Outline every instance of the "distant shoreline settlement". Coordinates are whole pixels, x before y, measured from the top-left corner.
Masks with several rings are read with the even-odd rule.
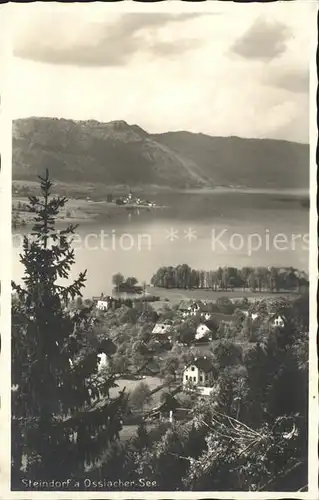
[[[130,188],[128,195],[118,196],[114,196],[112,193],[108,193],[104,199],[104,203],[120,206],[128,210],[149,209],[157,207],[156,202],[136,196],[134,197]],[[25,226],[30,223],[33,217],[28,202],[19,200],[17,203],[13,204],[12,211],[12,229],[16,229]],[[74,211],[66,207],[65,212],[61,220],[78,218],[74,215]],[[91,196],[83,197],[88,204],[98,200],[93,200]],[[83,218],[83,214],[79,211],[79,219]],[[84,220],[88,218],[85,216]]]
[[[107,202],[111,202],[110,203],[114,202],[118,205],[137,205],[143,207],[155,207],[156,205],[155,201],[146,200],[142,198],[133,196],[131,189],[130,188],[128,195],[114,198],[112,194],[110,192],[107,196]]]

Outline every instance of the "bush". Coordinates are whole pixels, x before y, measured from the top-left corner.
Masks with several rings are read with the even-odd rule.
[[[220,369],[224,369],[228,366],[242,363],[242,348],[239,346],[228,340],[224,341],[220,341],[214,346],[213,353],[215,357],[217,363]]]
[[[177,398],[181,408],[185,408],[190,409],[193,407],[195,398],[193,394],[183,392],[177,396],[179,397]]]
[[[129,402],[132,407],[137,410],[143,409],[145,405],[149,405],[152,400],[151,391],[149,387],[145,382],[141,382],[134,388],[129,397]]]

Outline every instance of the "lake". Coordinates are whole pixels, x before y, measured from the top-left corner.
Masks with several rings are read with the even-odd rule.
[[[197,269],[215,269],[219,266],[291,266],[308,271],[308,238],[309,211],[305,205],[305,195],[298,193],[212,191],[203,193],[161,193],[152,199],[168,208],[148,211],[128,212],[124,209],[122,213],[113,218],[101,215],[93,222],[79,225],[75,240],[76,262],[72,270],[72,277],[76,277],[79,272],[87,269],[87,281],[84,296],[89,297],[103,293],[108,294],[112,293],[112,275],[119,272],[127,276],[134,276],[141,282],[145,281],[149,283],[152,276],[160,266],[175,265],[185,263]],[[22,236],[28,229],[13,230],[13,279],[19,282],[23,271],[19,259]]]

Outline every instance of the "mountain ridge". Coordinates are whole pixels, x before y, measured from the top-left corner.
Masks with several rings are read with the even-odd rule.
[[[44,168],[49,168],[54,179],[65,182],[100,182],[110,184],[155,185],[179,188],[191,188],[212,187],[220,185],[231,185],[247,187],[273,187],[302,188],[309,186],[309,145],[300,143],[270,139],[241,138],[236,136],[220,137],[186,131],[172,131],[159,134],[150,134],[137,124],[129,125],[125,120],[114,120],[110,122],[100,122],[96,120],[71,120],[63,118],[32,117],[14,120],[13,126],[13,180],[30,180],[43,171]]]

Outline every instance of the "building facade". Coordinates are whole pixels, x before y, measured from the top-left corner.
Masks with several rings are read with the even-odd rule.
[[[206,324],[200,323],[202,324],[199,324],[196,330],[195,339],[196,340],[200,340],[206,338],[210,338],[211,336],[211,331],[208,326],[204,325]]]
[[[99,300],[98,300],[96,305],[97,309],[101,310],[102,311],[107,311],[109,307],[109,301],[101,299]]]
[[[205,357],[200,358],[196,358],[190,365],[185,366],[183,374],[183,388],[198,387],[212,387],[217,376],[217,374],[211,361]]]

